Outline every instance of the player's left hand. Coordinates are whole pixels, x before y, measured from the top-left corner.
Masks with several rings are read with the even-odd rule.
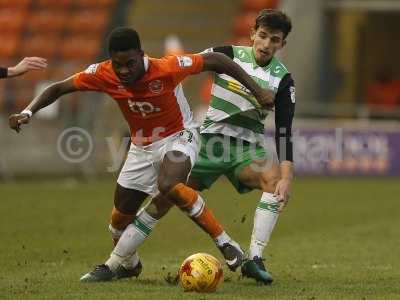
[[[24,59],[19,62],[16,66],[8,68],[8,76],[11,77],[18,76],[23,74],[31,70],[38,70],[43,69],[47,67],[47,61],[45,58],[37,57],[25,57]]]
[[[279,210],[278,208],[279,213],[282,212],[285,207],[286,207],[291,195],[291,180],[286,178],[283,178],[278,181],[274,194],[278,198],[279,204]]]

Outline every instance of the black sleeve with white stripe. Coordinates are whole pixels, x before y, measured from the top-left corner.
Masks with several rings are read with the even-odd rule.
[[[230,58],[233,59],[234,57],[233,49],[232,46],[221,46],[212,48],[213,53],[214,52],[217,52],[222,53],[226,55]]]
[[[275,102],[275,139],[277,152],[279,161],[293,161],[293,154],[292,131],[292,123],[294,115],[295,107],[295,91],[293,78],[290,74],[286,74],[281,81],[276,95]]]

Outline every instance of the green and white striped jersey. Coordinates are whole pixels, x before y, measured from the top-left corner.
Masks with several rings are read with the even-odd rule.
[[[209,108],[206,114],[206,117],[201,127],[201,133],[217,133],[242,139],[252,143],[261,143],[265,140],[264,135],[264,121],[268,114],[268,111],[262,108],[258,103],[254,96],[240,83],[228,75],[215,73],[211,93],[211,99]],[[284,76],[289,73],[286,68],[277,58],[273,57],[268,65],[264,67],[260,67],[256,62],[253,54],[252,47],[238,46],[229,46],[230,50],[231,58],[238,64],[262,87],[270,89],[276,92]],[[215,51],[212,47],[204,52],[210,52]],[[227,47],[219,47],[227,49]]]

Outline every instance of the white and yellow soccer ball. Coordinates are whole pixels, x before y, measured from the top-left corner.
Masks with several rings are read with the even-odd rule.
[[[179,278],[180,284],[185,291],[206,292],[214,292],[217,288],[219,284],[223,281],[223,271],[221,263],[216,258],[209,254],[203,253],[197,253],[186,258],[182,264],[179,269]]]

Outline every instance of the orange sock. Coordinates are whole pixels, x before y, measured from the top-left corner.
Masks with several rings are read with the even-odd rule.
[[[210,209],[205,205],[203,210],[201,214],[195,217],[191,218],[205,231],[214,239],[215,239],[223,232],[223,228],[222,227],[215,217]]]
[[[129,224],[132,223],[133,219],[134,219],[135,215],[130,215],[121,213],[117,208],[113,207],[111,215],[110,225],[110,229],[112,236],[114,246],[117,244],[120,237],[122,233]]]
[[[207,206],[202,198],[196,191],[182,183],[180,183],[173,188],[169,193],[169,198],[182,210],[189,214],[193,221],[201,227],[205,231],[214,239],[222,233],[223,229],[215,217],[212,212]]]

